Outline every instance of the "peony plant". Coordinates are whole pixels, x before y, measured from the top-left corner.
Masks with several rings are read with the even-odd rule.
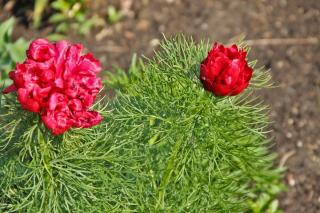
[[[132,63],[128,73],[109,74],[106,86],[117,94],[108,103],[98,94],[102,87],[101,80],[97,75],[101,69],[99,61],[90,53],[82,54],[82,46],[64,41],[52,43],[44,39],[38,39],[32,42],[27,52],[25,61],[9,74],[14,83],[3,91],[0,108],[0,169],[0,211],[5,212],[248,212],[261,195],[272,199],[281,190],[280,177],[282,171],[273,167],[274,155],[269,152],[270,141],[266,137],[268,123],[266,107],[257,101],[252,92],[269,85],[270,76],[267,71],[255,68],[255,61],[249,62],[246,56],[248,48],[242,44],[227,47],[217,43],[210,49],[207,43],[195,44],[192,40],[179,36],[169,40],[165,40],[153,59]],[[259,209],[263,212],[267,207]]]
[[[274,154],[269,151],[271,144],[267,136],[268,126],[267,107],[257,99],[255,92],[263,88],[271,86],[269,72],[255,66],[257,61],[249,61],[246,55],[249,49],[243,42],[228,47],[216,43],[211,49],[209,44],[203,42],[197,44],[181,35],[168,40],[165,39],[155,57],[144,62],[135,60],[127,75],[120,72],[109,76],[108,86],[118,92],[111,104],[113,111],[107,118],[110,131],[117,142],[124,141],[128,143],[130,154],[141,156],[139,177],[135,180],[136,193],[130,194],[130,206],[123,209],[142,212],[276,212],[278,203],[275,197],[283,188],[279,181],[282,169],[273,167]],[[262,206],[260,196],[269,199]]]
[[[0,115],[0,212],[100,212],[104,209],[106,204],[102,202],[106,195],[120,196],[119,188],[126,188],[126,181],[121,181],[121,175],[129,170],[125,169],[123,165],[129,166],[130,162],[123,163],[129,159],[118,156],[119,149],[118,144],[111,144],[112,140],[108,137],[106,124],[102,119],[108,112],[105,105],[98,104],[104,100],[100,98],[98,102],[93,104],[102,87],[101,80],[97,75],[101,69],[100,62],[90,53],[82,54],[83,48],[81,44],[71,44],[66,41],[60,41],[52,43],[45,39],[35,39],[30,45],[26,53],[25,62],[17,64],[15,69],[9,74],[14,83],[2,91],[6,95],[1,95]],[[134,163],[134,158],[129,160]],[[117,180],[109,180],[113,177]]]

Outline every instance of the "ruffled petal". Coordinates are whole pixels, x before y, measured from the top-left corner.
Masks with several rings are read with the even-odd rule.
[[[79,63],[77,67],[77,72],[82,75],[90,75],[94,76],[101,71],[101,67],[100,62],[96,59],[95,59],[91,53],[89,53],[81,57]]]
[[[76,112],[75,115],[77,119],[76,118],[76,122],[75,126],[79,128],[89,128],[100,123],[102,121],[102,117],[101,116],[98,112],[94,111],[86,111],[84,112]]]
[[[27,49],[27,54],[28,58],[30,58],[36,61],[41,62],[48,60],[53,57],[55,53],[54,48],[54,47],[48,40],[44,39],[35,39],[30,45],[28,51]]]
[[[39,103],[31,98],[29,92],[25,89],[20,88],[19,90],[18,88],[18,97],[17,95],[18,100],[24,109],[28,110],[32,112],[38,112],[40,111],[40,107]]]

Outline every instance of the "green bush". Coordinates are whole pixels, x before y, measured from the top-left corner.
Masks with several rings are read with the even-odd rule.
[[[197,44],[180,37],[162,43],[162,50],[157,53],[154,59],[132,64],[129,74],[111,75],[107,84],[116,91],[116,97],[107,105],[103,99],[94,106],[105,118],[101,124],[90,129],[75,129],[57,137],[52,136],[39,121],[37,116],[21,109],[14,95],[8,96],[1,102],[0,115],[0,191],[0,211],[5,212],[243,212],[251,210],[257,212],[276,195],[281,187],[279,180],[282,171],[273,168],[274,155],[269,152],[270,141],[266,137],[268,122],[266,114],[266,107],[258,102],[252,92],[269,84],[270,75],[261,69],[255,69],[254,76],[249,89],[241,95],[233,97],[216,97],[204,90],[199,80],[199,64],[206,55],[209,47],[206,43]],[[269,200],[259,205],[259,197],[265,193]],[[254,67],[255,62],[249,64]]]
[[[250,209],[255,212],[269,208],[265,201],[262,206],[258,202],[261,194],[268,195],[270,204],[273,197],[283,189],[279,181],[281,170],[272,168],[274,155],[269,153],[270,142],[265,135],[268,129],[267,107],[259,102],[254,92],[261,88],[270,86],[270,75],[266,70],[255,68],[253,79],[249,88],[240,95],[232,97],[217,97],[204,90],[199,80],[199,65],[206,55],[210,46],[204,42],[198,45],[179,36],[162,44],[161,49],[152,60],[148,60],[146,64],[140,63],[133,65],[128,76],[120,73],[109,76],[110,87],[117,88],[117,96],[112,105],[113,112],[107,117],[110,131],[114,134],[115,141],[125,141],[131,145],[131,152],[141,155],[141,169],[140,174],[145,174],[136,181],[137,193],[131,200],[136,204],[132,208],[142,212],[244,212]],[[257,61],[252,61],[249,66],[254,67]]]

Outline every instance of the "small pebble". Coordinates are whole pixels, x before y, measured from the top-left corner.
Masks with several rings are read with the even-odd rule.
[[[290,186],[295,186],[296,182],[293,176],[294,175],[289,174],[288,177],[288,182]]]
[[[289,118],[287,122],[288,122],[289,125],[293,125],[294,121],[292,118]]]
[[[292,139],[292,134],[293,133],[290,132],[286,133],[286,137],[290,139],[291,137]]]
[[[124,34],[125,37],[129,39],[130,39],[134,38],[135,34],[133,32],[129,31],[125,31]]]
[[[140,21],[139,21],[136,28],[140,31],[145,31],[149,28],[150,24],[150,22],[146,20],[142,20]]]
[[[299,111],[298,107],[294,106],[292,109],[292,113],[295,115],[296,115],[300,112]]]
[[[158,28],[159,33],[160,32],[164,32],[166,28],[165,25],[160,25]]]
[[[283,68],[285,63],[283,62],[285,61],[279,61],[276,63],[276,67],[280,69],[282,69]]]
[[[304,120],[300,120],[298,123],[298,127],[301,128],[305,126],[306,125],[306,121]]]
[[[154,47],[158,46],[160,44],[160,40],[156,38],[155,38],[151,40],[150,43],[151,46]]]
[[[208,28],[208,24],[206,23],[202,23],[200,27],[202,30],[207,30]]]
[[[301,148],[302,146],[303,148],[303,142],[300,140],[298,140],[297,145],[297,147]]]

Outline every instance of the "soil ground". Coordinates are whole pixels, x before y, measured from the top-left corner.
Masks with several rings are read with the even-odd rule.
[[[320,212],[320,51],[320,0],[171,0],[125,0],[111,1],[97,0],[91,2],[89,10],[93,13],[105,15],[107,5],[112,4],[117,6],[124,15],[121,21],[115,24],[95,29],[89,36],[81,37],[70,31],[68,38],[73,41],[81,41],[100,58],[107,70],[116,65],[125,69],[129,64],[133,53],[143,54],[147,56],[152,56],[154,47],[156,48],[163,33],[168,37],[173,34],[182,33],[193,36],[195,40],[206,39],[227,43],[233,38],[240,35],[245,35],[253,47],[250,54],[250,58],[259,60],[260,66],[265,65],[271,69],[277,88],[263,92],[263,97],[267,103],[271,105],[272,129],[272,135],[276,144],[275,149],[278,154],[278,164],[282,164],[288,168],[284,178],[289,190],[280,196],[281,209],[288,213],[315,213]],[[53,28],[49,26],[45,26],[39,30],[35,30],[25,25],[25,17],[20,17],[20,22],[17,26],[14,33],[15,37],[23,36],[29,38],[44,36]],[[0,21],[12,15],[11,11],[5,8],[4,3],[0,1]]]

